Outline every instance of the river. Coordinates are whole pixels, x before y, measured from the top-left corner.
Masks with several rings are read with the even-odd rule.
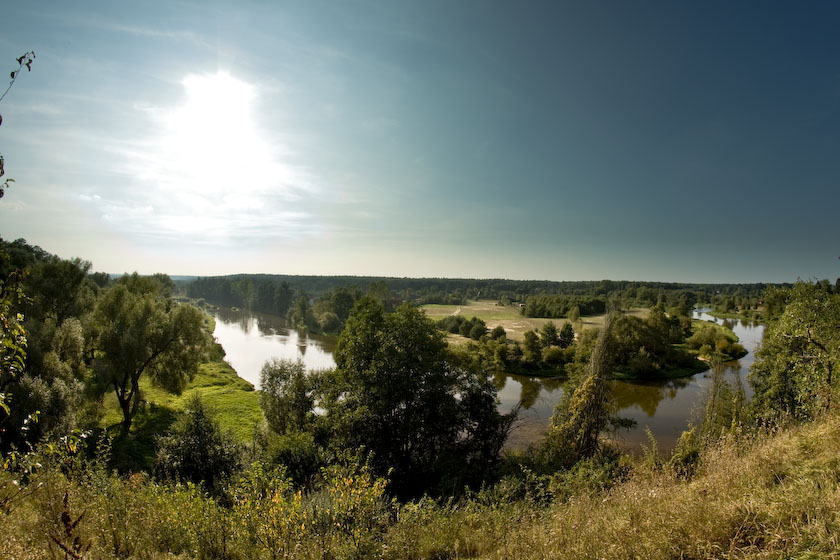
[[[653,434],[661,451],[670,451],[689,424],[699,420],[712,373],[708,371],[688,377],[654,381],[636,381],[614,380],[610,383],[619,408],[618,416],[635,420],[635,428],[618,432],[615,438],[631,451],[638,451],[641,444],[648,444],[646,428]],[[555,406],[563,394],[562,383],[552,379],[531,378],[513,375],[500,375],[496,379],[502,411],[510,410],[522,397],[525,405],[520,412],[520,417],[508,443],[508,447],[521,448],[538,440],[544,435]],[[754,359],[754,352],[763,336],[764,326],[748,322],[721,320],[710,316],[705,309],[694,311],[694,318],[713,321],[731,328],[743,346],[748,350],[748,354],[740,359],[724,363],[724,378],[736,383],[741,383],[749,397],[752,393],[746,378]]]
[[[214,335],[226,350],[226,359],[241,376],[259,388],[259,373],[265,361],[273,357],[302,360],[308,369],[320,369],[334,367],[335,337],[306,334],[286,327],[281,318],[267,314],[219,308],[213,312],[216,323]],[[689,423],[698,419],[710,379],[709,371],[689,377],[659,381],[612,381],[611,386],[619,407],[619,416],[635,420],[635,427],[616,436],[630,451],[639,450],[639,443],[647,443],[645,428],[649,428],[657,440],[660,450],[670,450]],[[506,413],[522,399],[523,405],[520,416],[508,443],[509,448],[522,448],[541,439],[545,433],[555,405],[563,395],[562,381],[505,374],[498,374],[494,379],[499,390],[500,410]],[[763,325],[737,321],[725,321],[750,353],[739,360],[726,363],[724,375],[732,381],[742,383],[749,396],[750,390],[746,377],[754,358],[754,352],[763,335]],[[708,315],[705,309],[694,312],[696,318],[724,323]]]
[[[259,388],[260,372],[264,363],[271,358],[301,359],[308,369],[324,369],[334,367],[333,354],[336,338],[322,335],[314,335],[287,328],[284,320],[278,316],[256,312],[218,308],[212,312],[216,325],[213,333],[218,342],[222,345],[226,353],[225,359],[236,370],[237,374]]]

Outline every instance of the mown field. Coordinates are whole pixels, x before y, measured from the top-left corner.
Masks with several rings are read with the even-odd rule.
[[[505,329],[508,339],[522,341],[524,337],[524,333],[529,330],[538,330],[549,321],[553,321],[560,329],[568,320],[563,318],[550,319],[526,317],[522,315],[518,306],[503,306],[497,305],[496,300],[469,301],[466,305],[446,305],[432,304],[421,307],[432,320],[438,320],[450,315],[462,315],[468,318],[476,317],[483,320],[490,330],[500,325]],[[581,317],[580,324],[583,329],[597,327],[603,324],[604,314],[600,315]],[[627,313],[643,317],[647,317],[648,309],[631,309]],[[467,338],[450,334],[447,339],[453,343],[466,342]]]

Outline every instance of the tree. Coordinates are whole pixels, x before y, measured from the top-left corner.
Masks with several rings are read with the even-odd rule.
[[[752,407],[759,416],[775,421],[787,415],[804,420],[831,409],[837,384],[836,373],[840,359],[840,296],[811,283],[797,282],[784,299],[788,302],[776,320],[768,325],[749,378],[755,390]]]
[[[159,438],[156,459],[157,471],[167,478],[205,484],[208,490],[215,490],[220,482],[227,479],[238,467],[238,451],[231,435],[223,433],[212,417],[212,413],[197,394],[193,394],[188,401],[184,412],[172,429],[170,434]]]
[[[494,340],[506,340],[506,332],[502,325],[498,325],[490,332],[490,338]]]
[[[317,326],[317,322],[310,304],[308,294],[301,292],[295,300],[293,305],[288,312],[287,319],[293,328],[305,329],[306,328],[313,328]]]
[[[269,425],[278,434],[304,430],[309,421],[315,402],[312,393],[313,388],[308,379],[304,363],[299,359],[295,361],[275,358],[265,363],[260,373],[260,404]]]
[[[599,450],[599,437],[610,423],[616,423],[612,416],[615,407],[610,391],[608,380],[614,362],[612,332],[615,316],[611,311],[606,317],[590,356],[587,371],[579,385],[568,392],[569,396],[560,402],[555,408],[548,434],[542,450],[548,463],[558,466],[568,468],[581,459],[593,456]]]
[[[412,497],[447,486],[449,491],[471,480],[480,481],[496,463],[509,426],[508,419],[498,414],[495,403],[495,389],[486,376],[475,371],[449,352],[441,334],[421,310],[403,304],[393,314],[386,314],[383,305],[366,296],[357,302],[338,341],[335,353],[336,369],[331,380],[324,383],[325,394],[319,403],[326,411],[333,435],[333,445],[339,449],[364,449],[372,454],[371,465],[380,476],[390,473],[392,490],[400,497]]]
[[[553,321],[549,321],[542,326],[540,334],[540,341],[543,347],[546,348],[553,346],[559,346],[560,341],[557,326]]]
[[[98,328],[98,348],[100,355],[96,361],[96,370],[102,381],[108,386],[113,387],[123,414],[123,429],[128,432],[139,405],[141,396],[139,382],[142,375],[147,375],[153,383],[171,392],[180,393],[193,376],[209,342],[209,334],[203,329],[203,313],[189,304],[179,304],[160,296],[154,282],[134,276],[119,282],[101,297],[95,311]]]
[[[567,316],[568,320],[572,323],[576,323],[580,321],[581,317],[580,310],[578,306],[574,306],[568,311]]]
[[[541,360],[542,354],[542,345],[540,341],[539,336],[536,331],[530,330],[524,333],[523,350],[524,359],[532,365],[537,366]]]
[[[558,336],[558,343],[561,348],[566,348],[570,346],[574,343],[575,335],[571,322],[566,322],[563,327],[562,327]]]

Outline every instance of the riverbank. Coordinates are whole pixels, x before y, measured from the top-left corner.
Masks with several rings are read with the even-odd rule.
[[[240,377],[231,365],[224,360],[225,352],[220,344],[214,343],[205,361],[201,363],[195,376],[179,396],[156,386],[145,376],[140,379],[142,404],[135,417],[127,437],[120,433],[123,416],[114,392],[105,393],[102,404],[103,415],[98,426],[114,437],[114,457],[117,468],[123,465],[140,466],[147,470],[153,468],[156,449],[155,439],[167,433],[192,396],[197,394],[213,413],[222,430],[230,434],[239,444],[250,444],[253,440],[255,427],[263,421],[259,393],[249,381]],[[215,322],[212,316],[207,315],[205,326],[211,334],[215,328]]]

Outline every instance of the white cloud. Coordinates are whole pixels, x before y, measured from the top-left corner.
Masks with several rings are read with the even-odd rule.
[[[138,235],[155,238],[175,238],[185,242],[233,245],[269,239],[293,239],[320,231],[313,217],[302,209],[302,199],[316,193],[314,178],[305,167],[291,163],[288,149],[271,140],[252,110],[259,91],[256,87],[224,73],[211,75],[190,75],[183,80],[185,103],[173,108],[140,108],[155,125],[152,137],[111,146],[107,149],[118,160],[116,167],[132,181],[130,187],[121,189],[114,195],[103,193],[100,206],[104,218],[113,226]]]

